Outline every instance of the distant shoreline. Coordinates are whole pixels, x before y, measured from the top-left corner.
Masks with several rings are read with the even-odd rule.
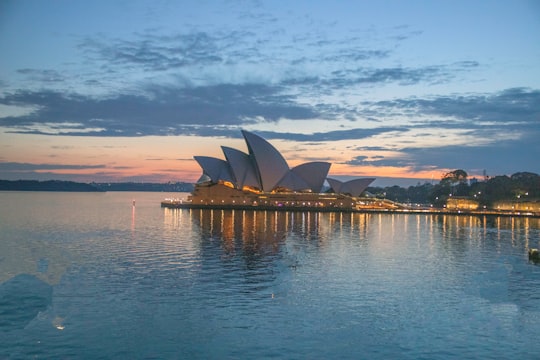
[[[96,192],[119,191],[163,192],[191,192],[193,189],[193,184],[184,182],[168,183],[161,184],[157,183],[136,183],[132,182],[112,183],[82,183],[70,181],[52,180],[45,181],[31,180],[17,180],[13,181],[7,180],[0,180],[0,191],[34,191],[57,192]]]

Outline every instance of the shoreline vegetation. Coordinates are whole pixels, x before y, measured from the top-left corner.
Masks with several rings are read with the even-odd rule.
[[[484,179],[468,178],[468,174],[464,170],[458,169],[445,174],[438,184],[425,183],[405,188],[394,186],[382,188],[378,187],[368,187],[367,191],[377,198],[383,198],[400,203],[412,205],[425,205],[440,208],[458,207],[472,209],[484,209],[488,208],[497,209],[497,204],[506,203],[540,203],[540,175],[529,172],[519,172],[508,176],[504,175],[491,177],[486,176]]]
[[[132,191],[155,192],[189,192],[193,191],[193,184],[184,182],[154,183],[140,183],[130,182],[108,183],[83,183],[70,181],[52,180],[43,181],[31,180],[17,180],[13,181],[7,180],[0,180],[0,191],[41,191],[74,192],[95,192],[118,191]]]

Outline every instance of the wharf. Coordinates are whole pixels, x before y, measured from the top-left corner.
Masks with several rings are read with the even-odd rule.
[[[237,204],[233,205],[223,204],[194,204],[190,201],[174,199],[166,199],[160,203],[162,208],[177,209],[201,209],[224,210],[274,211],[315,212],[361,213],[400,214],[432,214],[436,215],[485,216],[520,217],[525,217],[540,218],[540,213],[535,212],[495,210],[487,209],[480,210],[458,209],[434,208],[419,207],[399,208],[392,209],[386,208],[360,207],[355,208],[335,207],[309,206],[288,206],[284,205],[280,206],[270,205],[243,205]]]

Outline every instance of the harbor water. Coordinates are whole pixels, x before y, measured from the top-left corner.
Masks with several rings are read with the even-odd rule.
[[[527,249],[540,247],[540,218],[419,214],[381,214],[169,209],[159,207],[163,198],[188,194],[109,192],[100,193],[0,192],[0,359],[454,359],[538,359],[540,355],[540,265],[528,260]]]

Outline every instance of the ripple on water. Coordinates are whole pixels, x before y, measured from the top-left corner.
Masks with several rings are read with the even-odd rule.
[[[76,216],[67,196],[56,200],[60,206],[53,211],[29,210],[25,221],[15,219],[3,229],[10,253],[20,257],[39,278],[55,278],[50,273],[63,269],[52,287],[51,300],[39,306],[22,306],[20,310],[39,310],[20,328],[0,333],[0,358],[77,358],[84,354],[99,354],[106,358],[354,358],[457,359],[469,356],[476,358],[534,358],[527,345],[535,342],[540,329],[538,322],[540,267],[526,261],[526,248],[540,232],[538,223],[495,221],[463,217],[355,214],[323,214],[228,211],[194,211],[162,209],[151,199],[137,193],[137,209],[131,207],[132,194],[109,194],[105,197],[83,198],[85,208]],[[26,297],[9,290],[17,299],[11,306]],[[24,238],[24,251],[16,246]],[[63,212],[70,213],[64,218],[54,218]]]

